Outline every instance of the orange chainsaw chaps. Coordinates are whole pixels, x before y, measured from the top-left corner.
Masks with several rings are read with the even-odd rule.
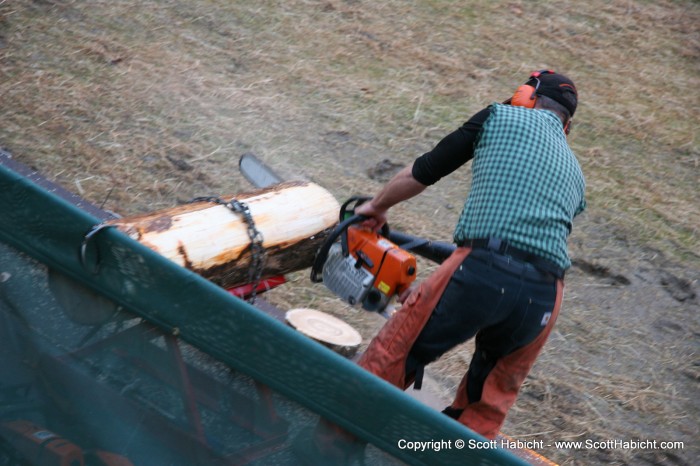
[[[412,254],[400,248],[395,244],[377,233],[357,226],[351,226],[347,231],[347,239],[348,249],[355,258],[359,258],[365,262],[367,268],[375,278],[374,287],[382,293],[390,297],[401,293],[409,287],[416,278],[416,259]]]
[[[365,352],[358,361],[358,365],[401,389],[405,389],[413,383],[413,378],[405,373],[406,361],[411,348],[432,313],[454,272],[469,254],[472,249],[460,247],[432,273],[429,277],[413,290],[401,307],[387,322],[371,342]]]

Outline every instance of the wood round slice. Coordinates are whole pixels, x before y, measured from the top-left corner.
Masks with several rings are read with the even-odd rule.
[[[346,323],[335,317],[317,310],[308,308],[300,308],[291,310],[286,313],[286,320],[289,325],[301,333],[322,344],[342,355],[349,358],[355,355],[362,341],[362,337],[356,330]]]

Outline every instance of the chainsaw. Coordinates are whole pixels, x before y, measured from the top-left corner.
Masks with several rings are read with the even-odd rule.
[[[341,206],[339,223],[318,251],[311,269],[311,281],[318,283],[323,282],[327,288],[350,305],[361,305],[363,309],[382,313],[393,297],[408,289],[416,277],[417,268],[415,256],[388,239],[388,226],[384,226],[381,234],[357,225],[368,218],[354,213],[354,209],[369,198],[361,197],[352,197]]]
[[[437,263],[442,263],[455,249],[454,244],[438,241],[433,241],[392,230],[385,224],[378,234],[359,225],[367,218],[353,213],[355,208],[371,198],[355,196],[347,200],[340,208],[339,223],[317,252],[311,270],[311,280],[316,283],[322,282],[334,293],[350,305],[361,305],[364,309],[385,314],[385,309],[393,297],[408,289],[416,277],[416,259],[414,253]],[[247,153],[240,158],[239,167],[245,178],[258,188],[265,188],[284,180],[253,154]]]

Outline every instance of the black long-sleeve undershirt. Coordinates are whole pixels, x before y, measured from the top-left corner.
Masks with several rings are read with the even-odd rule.
[[[490,114],[490,106],[477,113],[459,128],[446,136],[430,151],[417,158],[412,166],[412,175],[419,182],[425,185],[432,185],[443,177],[451,173],[473,158],[475,143],[484,123]]]

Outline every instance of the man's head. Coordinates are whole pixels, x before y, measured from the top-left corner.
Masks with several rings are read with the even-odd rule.
[[[528,81],[517,89],[509,103],[513,105],[524,106],[530,108],[534,107],[538,96],[544,96],[553,100],[563,106],[567,113],[566,119],[570,119],[574,115],[577,105],[577,91],[575,85],[572,80],[562,74],[556,73],[551,70],[543,70],[532,73]]]

